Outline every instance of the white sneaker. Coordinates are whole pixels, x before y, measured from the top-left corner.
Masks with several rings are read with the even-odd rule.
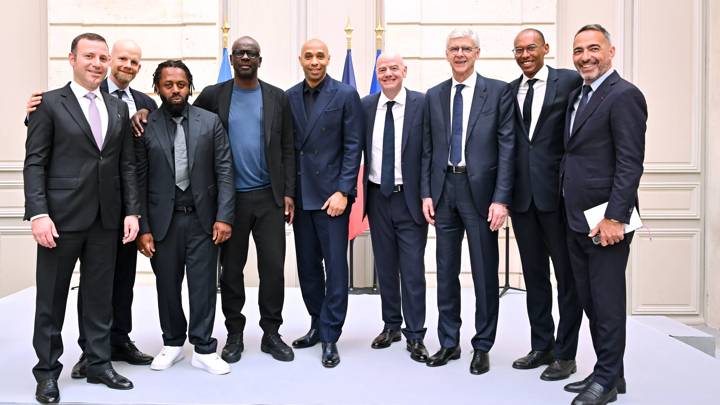
[[[194,351],[191,363],[192,366],[205,370],[212,374],[221,375],[230,373],[231,369],[228,363],[221,359],[216,353],[204,354],[200,354]]]
[[[184,359],[184,356],[182,352],[182,346],[163,346],[161,351],[153,360],[150,366],[151,370],[165,370],[169,368],[176,363]]]

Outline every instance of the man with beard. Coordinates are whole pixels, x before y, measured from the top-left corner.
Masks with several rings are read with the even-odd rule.
[[[214,322],[216,294],[216,273],[217,247],[231,236],[234,204],[232,161],[226,133],[217,115],[187,104],[193,85],[192,75],[185,64],[177,59],[160,63],[153,75],[153,84],[162,101],[161,107],[151,114],[143,137],[136,138],[136,151],[142,215],[141,232],[138,242],[140,252],[150,258],[156,279],[160,320],[163,337],[163,349],[152,361],[151,370],[165,370],[183,358],[182,347],[188,334],[194,349],[191,365],[215,374],[228,374],[231,367],[216,354],[217,341],[211,336]],[[189,328],[183,311],[181,287],[186,272],[190,311]]]
[[[363,109],[357,92],[351,87],[337,81],[325,74],[330,57],[326,44],[318,39],[312,39],[303,44],[298,58],[304,72],[305,79],[287,91],[293,117],[295,132],[294,140],[297,172],[296,188],[298,209],[295,214],[294,231],[299,279],[302,295],[311,319],[311,327],[307,334],[293,342],[294,348],[306,348],[322,342],[322,365],[329,368],[337,366],[340,360],[336,344],[342,331],[348,305],[348,269],[347,254],[349,214],[354,198],[364,136]]]
[[[193,104],[217,114],[228,133],[233,159],[235,179],[235,218],[232,235],[221,251],[222,273],[220,281],[222,305],[228,336],[221,355],[226,362],[233,363],[239,360],[244,349],[243,336],[246,320],[242,312],[246,297],[243,272],[247,259],[250,232],[257,248],[259,288],[260,327],[264,330],[260,349],[281,361],[294,360],[293,350],[283,342],[278,332],[281,325],[284,296],[285,222],[292,224],[294,215],[295,171],[292,119],[287,97],[284,91],[258,79],[257,73],[262,61],[259,44],[253,38],[245,36],[238,39],[232,45],[231,62],[234,68],[234,79],[205,88]]]
[[[136,274],[137,248],[135,243],[122,244],[122,237],[118,237],[117,255],[115,263],[114,279],[112,296],[113,318],[111,332],[111,357],[113,361],[124,361],[134,365],[147,365],[151,363],[152,357],[140,351],[129,337],[132,327],[132,314],[133,288]],[[128,39],[115,41],[111,51],[110,74],[100,85],[100,90],[111,94],[125,102],[131,116],[139,109],[154,111],[157,107],[155,101],[144,93],[128,87],[140,70],[142,52],[137,43]],[[85,353],[86,341],[83,323],[79,322],[79,344],[84,353],[72,369],[71,378],[86,378],[87,360]],[[42,99],[42,93],[34,93],[26,105],[28,114],[36,110]],[[78,294],[77,305],[78,319],[83,319],[83,308],[82,294]],[[81,273],[84,266],[81,262]]]

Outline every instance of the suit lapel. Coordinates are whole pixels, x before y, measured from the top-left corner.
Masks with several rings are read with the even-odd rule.
[[[269,146],[272,132],[272,121],[271,117],[275,116],[275,104],[270,99],[270,95],[264,83],[265,82],[260,81],[260,85],[262,96],[263,103],[262,107],[263,109],[262,116],[264,131],[265,143],[266,147]]]
[[[119,114],[118,105],[108,98],[114,98],[114,97],[105,92],[101,92],[107,110],[108,116],[108,121],[107,130],[104,137],[103,142],[103,149],[109,143],[109,139],[114,132],[115,126],[120,124],[119,120],[121,119]]]
[[[154,134],[158,143],[159,143],[169,166],[172,172],[174,172],[174,160],[172,152],[174,146],[171,142],[170,138],[168,135],[170,130],[167,126],[167,121],[165,118],[165,114],[160,110],[155,110],[157,111],[150,115],[150,122],[145,132]],[[152,125],[155,129],[155,131],[150,130]]]
[[[514,95],[514,100],[513,104],[515,113],[513,114],[516,126],[516,128],[519,128],[525,136],[523,137],[517,137],[527,142],[530,140],[526,133],[524,125],[522,121],[522,116],[521,107],[517,99],[520,84],[522,81],[523,76],[522,75],[517,79],[510,83],[513,97]]]
[[[225,128],[228,128],[229,112],[231,102],[232,92],[234,83],[233,79],[222,84],[218,95],[218,115],[221,121]]]
[[[576,115],[573,125],[571,138],[593,113],[602,102],[611,88],[617,81],[620,76],[614,71],[600,86],[597,90],[593,92],[588,103],[580,112],[580,114]]]
[[[188,140],[187,151],[188,157],[188,172],[191,173],[194,165],[195,159],[195,154],[198,148],[197,147],[201,133],[201,128],[202,128],[200,120],[197,114],[194,114],[193,107],[190,107],[188,111],[188,130],[189,132],[186,139]]]
[[[577,88],[570,93],[568,100],[568,104],[566,110],[565,118],[564,141],[564,146],[567,148],[570,137],[571,126],[572,120],[571,120],[574,103],[577,98],[580,88]]]
[[[306,127],[306,138],[311,133],[318,120],[331,100],[333,99],[337,91],[337,87],[328,75],[325,80],[329,80],[322,88],[315,103]]]
[[[548,66],[548,79],[546,83],[545,95],[540,113],[537,120],[536,125],[534,129],[532,140],[536,139],[535,138],[535,133],[539,133],[538,132],[542,125],[551,108],[552,104],[557,92],[557,85],[558,79],[556,71]]]
[[[288,90],[288,96],[292,112],[298,125],[298,126],[295,130],[301,145],[303,144],[307,135],[307,120],[304,111],[304,107],[302,95],[302,83]]]
[[[486,88],[484,80],[478,73],[477,75],[476,84],[472,102],[468,122],[468,127],[466,133],[466,142],[469,141],[471,135],[479,115],[486,100],[487,96],[486,92]]]
[[[449,146],[451,141],[450,114],[450,98],[452,83],[452,78],[443,84],[440,90],[440,102],[442,111],[442,115],[444,120],[443,124],[445,132],[446,142]]]
[[[405,110],[403,124],[402,139],[401,154],[404,152],[408,141],[410,131],[416,114],[420,103],[416,102],[416,98],[414,94],[406,90],[407,93]]]
[[[88,122],[69,84],[66,87],[63,95],[64,99],[62,103],[65,108],[71,117],[81,129],[91,143],[96,149],[98,148]]]
[[[372,103],[368,106],[366,111],[368,119],[367,118],[368,124],[366,134],[367,152],[367,160],[366,165],[369,166],[371,160],[372,150],[372,145],[374,130],[375,117],[380,97],[380,93],[373,96],[374,99]]]

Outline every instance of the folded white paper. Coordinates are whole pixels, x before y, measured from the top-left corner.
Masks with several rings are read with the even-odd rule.
[[[605,218],[605,213],[608,203],[604,203],[584,211],[584,214],[589,227],[592,230],[601,220]],[[624,233],[631,232],[643,226],[642,225],[641,219],[635,207],[634,206],[630,219],[629,224],[624,224]]]

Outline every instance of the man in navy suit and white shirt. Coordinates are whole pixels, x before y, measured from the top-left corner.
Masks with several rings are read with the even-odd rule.
[[[423,212],[428,222],[436,226],[437,250],[438,333],[441,349],[427,361],[427,365],[432,367],[441,366],[460,357],[460,261],[463,236],[467,235],[476,300],[474,321],[476,333],[472,339],[474,352],[470,367],[471,374],[483,374],[489,370],[489,352],[493,345],[496,333],[498,310],[498,230],[504,222],[511,202],[514,162],[514,135],[513,110],[514,96],[505,82],[487,78],[475,73],[474,66],[480,54],[478,35],[469,29],[455,29],[447,38],[446,57],[452,69],[452,78],[430,89],[426,94],[421,182],[421,196],[423,200]]]
[[[522,75],[511,83],[513,94],[517,94],[516,113],[516,146],[515,177],[511,210],[514,231],[519,250],[527,294],[527,308],[531,329],[531,352],[512,363],[515,369],[532,369],[549,363],[540,378],[549,381],[564,379],[576,371],[575,358],[582,313],[578,302],[565,239],[565,222],[559,183],[559,168],[564,148],[565,113],[570,92],[579,87],[582,81],[576,71],[564,69],[555,69],[544,64],[544,57],[550,50],[541,31],[528,27],[515,37],[513,52]],[[559,318],[556,338],[552,314],[553,298],[550,274],[549,257],[552,261],[557,282]]]
[[[376,73],[382,92],[364,97],[362,101],[367,120],[367,133],[365,145],[365,199],[364,210],[369,219],[372,244],[378,278],[384,325],[383,331],[373,341],[370,347],[378,349],[387,347],[401,338],[401,328],[404,314],[405,327],[402,331],[407,340],[407,348],[412,359],[421,362],[427,362],[428,354],[423,342],[425,331],[425,280],[424,255],[427,238],[428,225],[422,214],[420,194],[420,166],[422,147],[422,121],[424,106],[424,94],[403,88],[403,81],[408,70],[399,54],[385,52],[378,57],[376,64]]]
[[[623,224],[628,224],[634,209],[638,207],[637,191],[643,170],[647,108],[644,96],[638,88],[622,78],[612,67],[615,49],[605,28],[597,24],[583,26],[575,36],[573,47],[573,61],[584,82],[583,86],[570,94],[566,118],[565,153],[561,167],[561,184],[564,194],[568,228],[567,239],[572,269],[580,303],[590,322],[590,329],[597,360],[592,374],[583,380],[565,386],[566,391],[579,393],[573,401],[573,405],[605,404],[616,400],[617,394],[626,392],[623,365],[626,334],[626,296],[625,273],[633,232],[625,233]],[[583,211],[607,202],[603,219],[596,225],[587,223]]]

